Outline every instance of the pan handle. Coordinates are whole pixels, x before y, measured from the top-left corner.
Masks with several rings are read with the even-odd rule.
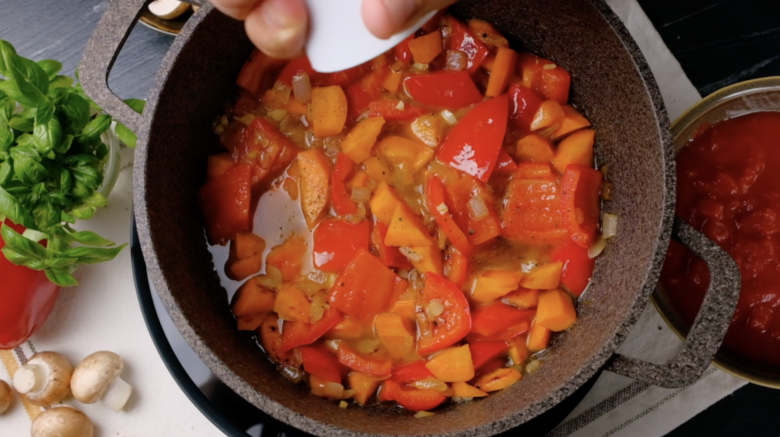
[[[725,336],[734,314],[741,289],[741,278],[739,268],[733,259],[719,246],[675,215],[672,232],[672,237],[689,248],[706,262],[710,273],[710,284],[701,307],[688,334],[684,347],[678,356],[663,364],[655,364],[616,353],[605,366],[607,370],[653,385],[668,388],[677,388],[691,384],[700,378],[717,352]]]

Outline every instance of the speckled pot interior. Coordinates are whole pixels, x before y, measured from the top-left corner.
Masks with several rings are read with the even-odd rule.
[[[211,131],[211,122],[235,92],[234,79],[252,48],[243,32],[243,26],[206,7],[188,23],[169,54],[151,92],[140,135],[135,164],[135,211],[144,252],[153,282],[176,325],[207,365],[238,394],[273,416],[303,430],[320,435],[372,434],[377,435],[491,435],[522,424],[564,399],[604,365],[630,329],[652,290],[668,242],[674,193],[674,167],[666,113],[649,69],[624,27],[601,0],[534,0],[500,1],[461,1],[451,12],[459,18],[478,17],[494,23],[519,48],[551,59],[572,73],[572,101],[596,125],[598,163],[609,167],[608,179],[614,184],[613,200],[604,203],[604,210],[620,216],[618,235],[598,260],[592,283],[579,303],[579,322],[566,333],[556,337],[539,370],[513,386],[480,401],[457,405],[422,421],[402,413],[366,408],[341,409],[334,403],[309,395],[304,386],[295,386],[275,371],[250,336],[239,334],[207,249],[195,192],[205,181],[206,156],[216,150],[217,138]]]

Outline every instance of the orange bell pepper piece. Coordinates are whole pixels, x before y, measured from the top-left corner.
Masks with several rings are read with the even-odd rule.
[[[525,288],[540,290],[547,290],[556,288],[559,286],[561,274],[563,266],[563,262],[552,262],[544,265],[535,267],[532,271],[526,274],[520,281],[520,285]]]
[[[523,83],[525,87],[533,90],[546,99],[550,99],[555,100],[561,104],[565,104],[568,100],[571,78],[568,72],[551,61],[538,57],[528,53],[520,53],[518,59],[518,75],[522,77]]]
[[[474,384],[476,388],[486,392],[491,392],[500,390],[508,387],[521,379],[522,375],[517,370],[509,368],[501,368],[503,369],[498,369],[490,373],[479,378]]]
[[[370,177],[380,182],[390,182],[391,170],[387,164],[380,157],[376,156],[372,156],[364,161],[363,164],[365,167],[366,172],[370,175]]]
[[[254,317],[260,315],[266,315],[273,311],[276,297],[274,291],[268,289],[259,283],[258,278],[251,278],[240,287],[232,304],[232,309],[239,322],[239,330],[254,330],[258,328],[265,317]]]
[[[573,132],[583,128],[591,126],[591,123],[574,108],[570,105],[566,104],[562,106],[565,116],[559,128],[552,134],[552,140],[556,141],[564,137]]]
[[[266,261],[267,265],[274,267],[280,270],[284,281],[293,281],[301,272],[303,257],[307,251],[306,242],[300,237],[296,236],[292,236],[287,238],[283,244],[274,247],[268,255]]]
[[[340,344],[337,352],[338,362],[352,369],[365,374],[375,376],[387,376],[391,374],[392,370],[392,360],[373,357],[366,357],[361,355],[345,344]]]
[[[378,143],[377,148],[378,152],[390,162],[398,166],[403,165],[405,169],[409,169],[413,173],[419,170],[429,162],[433,156],[433,149],[420,142],[397,136],[387,136]]]
[[[301,178],[300,185],[302,210],[309,229],[313,229],[316,224],[326,211],[330,198],[329,182],[330,178],[330,163],[326,156],[319,149],[314,149],[301,152],[298,155],[298,163],[300,170]]]
[[[555,289],[542,292],[539,298],[539,303],[535,323],[547,328],[555,332],[564,331],[573,325],[576,321],[576,312],[571,297],[564,291],[560,289]]]
[[[420,246],[404,247],[399,250],[403,253],[419,273],[433,272],[439,275],[443,275],[443,269],[441,256],[441,252],[437,246],[432,245]]]
[[[473,19],[468,20],[468,28],[475,34],[477,38],[490,47],[507,47],[509,44],[505,37],[490,23],[484,20],[472,18]]]
[[[300,360],[293,351],[282,351],[282,338],[281,331],[279,327],[279,317],[274,313],[270,313],[262,322],[258,335],[260,341],[267,355],[273,362],[294,367],[299,367],[301,363]]]
[[[600,198],[599,193],[603,175],[600,171],[589,167],[572,164],[566,168],[562,182],[561,214],[565,225],[571,234],[573,241],[583,248],[589,248],[595,241],[600,219]]]
[[[372,214],[379,219],[383,223],[387,225],[391,223],[392,218],[397,206],[403,203],[403,201],[391,186],[385,182],[380,182],[376,190],[375,190],[369,203]]]
[[[219,153],[221,154],[211,155],[208,157],[207,168],[207,175],[209,180],[226,173],[235,166],[232,156],[228,153]]]
[[[325,337],[331,339],[342,339],[353,340],[361,338],[366,328],[363,325],[351,318],[345,317],[325,334]]]
[[[313,130],[315,137],[319,138],[323,138],[339,134],[343,129],[346,121],[348,110],[348,104],[346,95],[339,85],[324,87],[317,87],[312,89],[312,99],[311,106]]]
[[[358,164],[364,161],[370,157],[372,149],[385,123],[385,119],[380,116],[376,117],[371,117],[361,121],[351,130],[344,139],[341,144],[342,151]]]
[[[260,254],[242,259],[238,259],[229,261],[226,273],[229,278],[239,281],[257,273],[262,269],[263,261],[262,252]]]
[[[562,174],[569,165],[574,164],[589,167],[593,165],[593,150],[595,135],[595,131],[591,129],[585,129],[574,133],[564,139],[559,145],[554,158],[553,163],[555,167]]]
[[[459,288],[463,287],[468,273],[468,258],[452,246],[448,246],[445,256],[444,273],[445,277]]]
[[[490,302],[514,290],[516,290],[523,276],[522,272],[510,270],[488,270],[479,274],[471,290],[471,297],[473,301],[480,303],[485,303]]]
[[[384,241],[385,245],[398,247],[405,246],[409,247],[433,245],[434,243],[427,231],[421,219],[415,215],[413,211],[404,203],[398,203],[389,224],[387,234]]]
[[[530,356],[530,350],[528,349],[526,336],[521,336],[508,340],[509,346],[509,356],[512,361],[512,364],[519,365],[525,362]]]
[[[432,175],[428,179],[425,188],[426,200],[429,213],[434,216],[437,224],[442,230],[453,245],[461,254],[470,254],[473,248],[467,237],[455,222],[446,203],[444,186],[439,179]]]
[[[282,319],[289,321],[296,321],[304,323],[309,323],[309,302],[304,293],[294,286],[285,284],[281,288],[278,293],[275,301],[273,311],[277,313]]]
[[[539,108],[535,114],[530,126],[532,131],[539,131],[550,128],[556,131],[566,116],[560,104],[554,100],[547,100],[541,104]]]
[[[516,67],[518,56],[516,52],[508,47],[500,47],[496,54],[495,60],[492,66],[490,76],[485,94],[487,96],[495,97],[502,94],[506,89],[513,74]]]
[[[434,60],[443,49],[441,34],[439,31],[435,31],[426,35],[415,38],[407,43],[412,54],[415,63],[423,64],[427,64]]]
[[[387,74],[381,86],[391,94],[396,94],[400,86],[403,76],[403,70],[398,71],[394,71],[390,70]]]
[[[234,240],[231,249],[233,249],[237,259],[244,259],[258,255],[262,255],[266,245],[265,240],[249,231],[244,231],[237,234]]]
[[[373,255],[365,249],[359,248],[344,271],[337,279],[329,292],[329,301],[332,307],[336,308],[366,326],[371,326],[376,315],[386,310],[390,304],[390,299],[397,287],[405,287],[406,282],[385,266]]]
[[[428,360],[426,366],[436,378],[445,382],[465,382],[472,379],[475,373],[470,351],[468,344],[461,346],[448,348],[438,353]]]
[[[487,337],[499,332],[519,323],[524,320],[531,320],[536,311],[528,310],[520,310],[500,302],[495,302],[491,304],[478,307],[472,314],[472,332]]]
[[[376,316],[374,320],[374,330],[380,341],[392,359],[400,360],[414,350],[414,338],[405,325],[401,316],[393,313],[384,313]]]
[[[348,375],[349,387],[356,392],[354,398],[360,405],[365,405],[372,396],[374,395],[379,384],[378,380],[372,376],[355,372],[353,372]]]
[[[395,267],[403,269],[408,269],[412,268],[412,265],[406,257],[400,252],[398,247],[392,247],[384,245],[384,240],[387,234],[388,226],[381,222],[375,217],[373,224],[373,228],[371,232],[371,243],[381,262],[388,267]]]
[[[469,398],[484,397],[489,395],[487,393],[470,385],[465,382],[454,382],[452,385],[453,392],[453,396],[464,398]]]
[[[463,175],[458,181],[446,186],[447,204],[454,219],[460,228],[468,237],[472,245],[478,245],[491,240],[501,234],[501,225],[495,210],[493,196],[484,184],[479,180],[468,175]],[[476,220],[469,212],[468,203],[473,196],[482,199],[488,211],[488,215],[480,220]]]
[[[520,309],[528,309],[537,307],[539,298],[540,291],[535,289],[526,289],[522,288],[503,296],[502,300],[503,302],[514,306]]]
[[[538,162],[551,163],[554,158],[554,151],[550,141],[535,134],[530,134],[518,140],[515,156],[518,160],[528,162]]]
[[[283,326],[282,345],[282,350],[285,351],[291,350],[297,347],[311,344],[328,332],[340,323],[342,318],[337,309],[326,309],[323,315],[317,322],[312,324],[295,321],[286,321]]]
[[[479,341],[470,343],[470,348],[473,364],[475,369],[479,369],[484,364],[507,350],[508,346],[506,341]]]
[[[339,153],[336,159],[336,163],[333,168],[331,180],[331,192],[332,206],[336,213],[342,216],[357,213],[357,207],[351,199],[350,193],[347,190],[346,181],[354,171],[356,165],[349,156],[343,153]]]
[[[527,344],[528,349],[532,353],[538,352],[546,349],[549,343],[551,335],[551,331],[547,328],[535,323],[531,327],[528,335]]]

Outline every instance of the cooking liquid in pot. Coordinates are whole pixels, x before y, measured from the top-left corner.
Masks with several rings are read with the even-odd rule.
[[[677,200],[676,213],[726,250],[739,265],[742,278],[742,288],[736,312],[723,345],[724,349],[755,361],[775,365],[780,364],[780,116],[777,112],[761,112],[736,117],[707,127],[677,153]],[[700,306],[709,283],[709,273],[705,263],[682,245],[672,240],[660,279],[671,301],[688,323],[692,323]]]
[[[469,400],[509,386],[540,363],[528,359],[547,348],[551,332],[567,330],[577,319],[573,302],[588,285],[594,266],[588,247],[604,248],[598,234],[601,173],[593,168],[593,132],[588,121],[568,104],[569,74],[548,60],[512,51],[498,31],[484,21],[472,20],[467,25],[441,15],[395,49],[366,64],[335,74],[314,73],[305,57],[285,63],[254,53],[237,79],[243,93],[230,112],[214,125],[227,152],[209,157],[208,183],[199,191],[210,241],[215,244],[211,249],[224,285],[230,290],[242,284],[231,302],[240,330],[255,331],[261,346],[283,374],[295,382],[307,379],[313,394],[339,400],[392,401],[412,411],[429,411],[448,399]]]

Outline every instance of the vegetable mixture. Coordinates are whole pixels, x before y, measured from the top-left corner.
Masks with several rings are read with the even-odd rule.
[[[585,117],[567,103],[571,77],[562,67],[531,54],[515,52],[493,26],[475,18],[466,24],[441,13],[399,46],[363,65],[330,75],[315,72],[305,57],[286,62],[253,53],[238,76],[241,94],[229,113],[217,119],[215,129],[226,152],[209,157],[207,182],[198,192],[211,244],[231,244],[224,274],[243,283],[231,305],[240,330],[255,331],[263,349],[286,377],[296,382],[307,380],[313,394],[347,403],[394,402],[408,410],[426,413],[448,400],[469,401],[514,384],[541,364],[534,356],[547,348],[552,333],[567,330],[577,321],[574,302],[590,282],[595,258],[614,231],[614,216],[599,236],[602,172],[593,168],[594,131]],[[257,226],[272,226],[301,217],[298,229],[269,244]],[[281,196],[294,206],[295,214],[273,205]]]

